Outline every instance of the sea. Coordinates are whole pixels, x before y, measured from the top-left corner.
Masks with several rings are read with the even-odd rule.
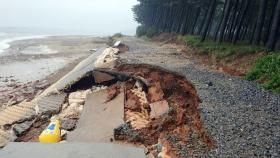
[[[21,40],[37,38],[44,38],[50,35],[54,35],[56,34],[46,33],[40,32],[36,30],[37,31],[32,31],[32,29],[16,28],[0,28],[0,56],[3,55],[5,55],[4,51],[10,47],[10,43],[14,41]]]

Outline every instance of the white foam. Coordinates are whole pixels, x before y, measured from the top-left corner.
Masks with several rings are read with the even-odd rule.
[[[48,36],[46,35],[39,35],[35,36],[28,36],[14,37],[6,39],[0,40],[0,54],[4,52],[4,51],[10,47],[10,43],[14,41],[23,40],[32,39],[45,38]],[[5,36],[5,32],[4,34],[2,33],[0,33],[0,36]]]

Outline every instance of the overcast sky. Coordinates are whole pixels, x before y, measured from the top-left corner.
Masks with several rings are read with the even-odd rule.
[[[132,35],[135,34],[135,29],[137,25],[133,18],[133,14],[131,8],[138,2],[135,0],[0,0],[0,27],[17,27],[40,28],[48,28],[64,30],[66,32],[71,32],[79,34],[87,34],[108,35],[119,32]]]

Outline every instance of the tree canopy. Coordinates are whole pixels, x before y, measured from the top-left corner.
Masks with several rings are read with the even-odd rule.
[[[210,38],[218,42],[230,42],[234,44],[240,42],[255,45],[263,45],[267,46],[267,50],[271,51],[275,50],[279,36],[280,10],[280,0],[138,0],[139,4],[135,5],[133,9],[135,16],[135,20],[147,28],[153,27],[162,32],[174,32],[182,34],[192,34],[201,36],[202,43],[206,38]]]

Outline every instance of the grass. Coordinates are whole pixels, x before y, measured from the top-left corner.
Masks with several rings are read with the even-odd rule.
[[[280,93],[280,52],[274,52],[274,53],[259,58],[255,62],[252,68],[244,78],[251,81],[257,81],[263,89],[274,91],[272,92]],[[203,41],[205,42],[200,42],[200,37],[196,36],[191,36],[178,36],[178,40],[183,40],[189,47],[193,47],[201,49],[205,53],[212,53],[219,59],[223,59],[229,57],[237,57],[241,55],[251,54],[264,51],[266,48],[259,46],[254,46],[246,44],[238,44],[234,45],[230,43],[219,43],[209,40]],[[232,59],[238,60],[238,58],[234,58]]]
[[[259,82],[263,88],[268,89],[266,90],[271,90],[275,92],[280,93],[280,52],[275,52],[271,54],[260,58],[256,61],[253,67],[249,73],[247,74],[245,78],[248,80],[254,80]]]
[[[200,42],[200,37],[187,35],[188,36],[179,36],[178,39],[184,40],[188,46],[193,47],[199,48],[203,50],[203,52],[208,53],[213,53],[219,59],[221,59],[232,56],[237,56],[255,53],[260,52],[265,50],[264,47],[258,46],[253,46],[246,44],[238,44],[234,45],[230,43],[224,43],[226,42],[220,43],[211,40],[207,40],[203,42]]]

